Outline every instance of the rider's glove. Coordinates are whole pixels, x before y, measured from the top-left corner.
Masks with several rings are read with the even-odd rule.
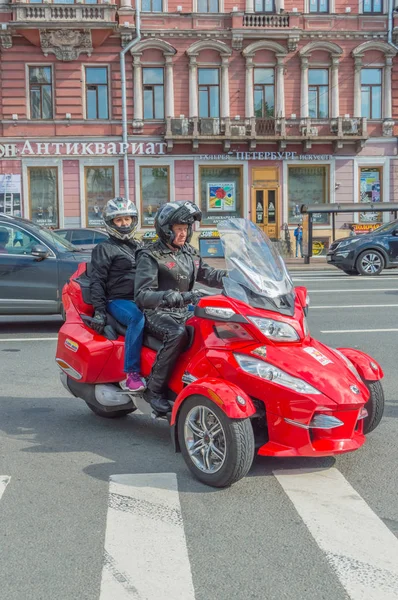
[[[105,313],[98,311],[96,311],[92,320],[91,324],[91,328],[99,334],[103,334],[104,328],[106,324],[106,317]]]
[[[163,297],[163,304],[168,307],[171,308],[183,308],[184,306],[184,300],[182,294],[177,291],[171,290],[167,292],[166,292]]]
[[[182,295],[185,304],[197,304],[197,303],[203,296],[202,292],[195,290],[197,291],[183,292]]]

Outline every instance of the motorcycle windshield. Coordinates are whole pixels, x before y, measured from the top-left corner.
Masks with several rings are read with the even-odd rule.
[[[282,258],[267,235],[248,219],[232,218],[221,222],[218,227],[224,251],[228,276],[224,281],[225,292],[229,295],[253,305],[265,305],[262,301],[267,299],[274,301],[278,298],[290,296],[293,291],[293,284]]]

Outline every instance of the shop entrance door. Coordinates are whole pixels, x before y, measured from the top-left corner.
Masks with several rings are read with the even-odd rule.
[[[271,238],[278,239],[278,216],[277,193],[277,189],[254,189],[253,194],[252,213],[254,222]]]

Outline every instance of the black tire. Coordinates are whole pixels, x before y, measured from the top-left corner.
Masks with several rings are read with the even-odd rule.
[[[365,408],[368,412],[368,416],[364,420],[364,433],[367,434],[373,431],[379,424],[382,418],[384,411],[384,406],[385,402],[383,389],[380,381],[364,381],[370,392],[370,397],[368,401],[365,405]]]
[[[66,320],[66,314],[63,304],[61,304],[61,311],[60,313],[62,318],[65,323]]]
[[[122,418],[133,412],[136,409],[130,410],[109,411],[105,411],[98,408],[94,406],[87,402],[86,403],[87,405],[90,410],[96,415],[103,418],[112,419]]]
[[[358,276],[359,274],[357,270],[355,269],[342,269],[342,271],[348,275],[353,276]]]
[[[242,478],[249,472],[254,458],[255,446],[252,424],[248,418],[240,420],[230,419],[225,414],[217,405],[203,396],[193,395],[184,401],[178,417],[178,439],[182,454],[189,469],[196,478],[207,485],[219,488],[228,487]],[[220,423],[225,435],[225,458],[221,467],[214,473],[205,473],[198,468],[193,461],[187,448],[184,433],[186,418],[194,407],[204,407],[212,411]]]
[[[385,265],[384,257],[381,253],[376,250],[371,249],[365,251],[360,254],[356,262],[356,269],[361,275],[366,276],[375,276],[379,275],[382,271]]]

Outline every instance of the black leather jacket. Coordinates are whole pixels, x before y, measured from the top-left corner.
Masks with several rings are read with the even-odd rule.
[[[210,287],[222,287],[222,278],[227,275],[227,271],[215,269],[204,263],[194,247],[188,244],[176,251],[171,249],[160,240],[139,250],[136,257],[137,261],[135,284],[135,296],[137,304],[141,309],[151,310],[161,306],[165,292],[171,290],[183,292],[192,290],[196,280]]]
[[[134,300],[134,284],[136,264],[135,257],[136,250],[141,247],[141,243],[134,240],[126,242],[111,237],[93,248],[91,260],[92,270],[90,280],[91,301],[96,311],[105,312],[107,302],[116,299],[121,299]]]

